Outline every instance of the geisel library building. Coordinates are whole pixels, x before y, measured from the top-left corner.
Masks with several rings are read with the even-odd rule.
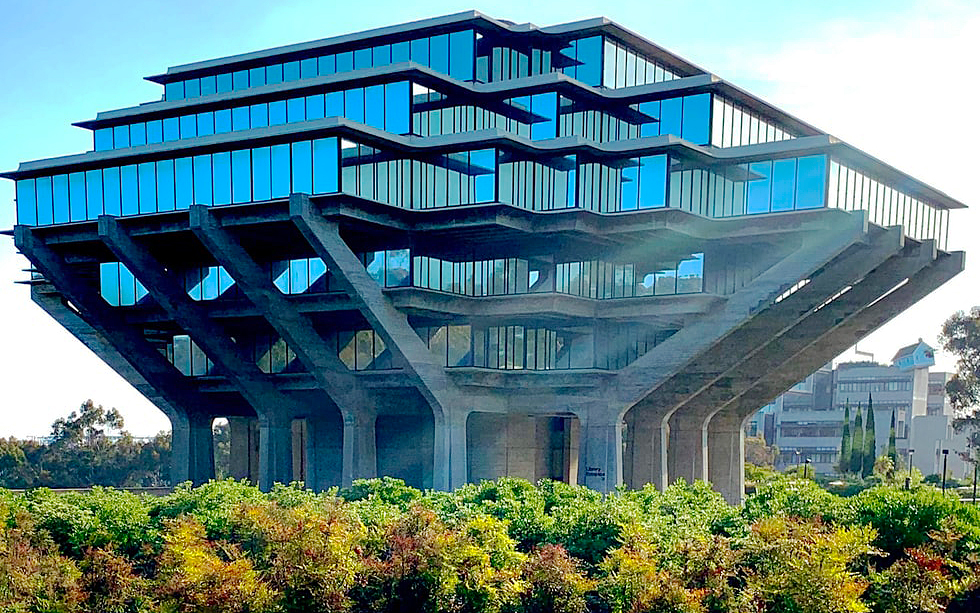
[[[707,478],[732,502],[743,490],[743,423],[750,414],[963,269],[964,253],[947,251],[948,212],[963,204],[726,82],[616,24],[601,18],[543,28],[466,13],[176,67],[149,79],[164,86],[163,100],[106,112],[76,124],[93,132],[95,148],[87,153],[24,163],[2,176],[17,181],[16,246],[32,263],[31,298],[164,411],[174,426],[174,480],[204,481],[214,475],[211,422],[224,416],[231,422],[233,473],[265,486],[297,479],[317,489],[386,474],[420,487],[444,489],[503,475],[579,482],[597,490]]]

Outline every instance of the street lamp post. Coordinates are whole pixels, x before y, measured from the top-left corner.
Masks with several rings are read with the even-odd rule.
[[[808,478],[808,468],[811,462],[811,459],[807,458],[805,461],[804,465],[804,469],[803,478],[806,479]]]
[[[978,505],[977,504],[977,485],[978,465],[980,465],[980,459],[974,461],[974,472],[973,489],[973,493],[972,497],[974,506]]]
[[[910,490],[911,477],[912,463],[912,456],[915,450],[911,448],[908,451],[908,475],[905,481],[905,489]]]
[[[945,493],[946,487],[946,481],[947,461],[949,450],[944,448],[942,451],[943,458],[942,479],[942,492]]]

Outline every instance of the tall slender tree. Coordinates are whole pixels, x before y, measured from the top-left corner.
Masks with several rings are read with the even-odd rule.
[[[845,411],[843,424],[841,446],[839,456],[838,469],[840,473],[845,474],[850,471],[851,451],[850,416],[849,398],[845,404]]]
[[[852,436],[851,453],[850,472],[856,475],[860,475],[863,469],[864,449],[863,437],[864,433],[862,411],[861,403],[858,403]]]
[[[874,411],[871,395],[869,392],[868,403],[868,410],[867,417],[865,421],[865,427],[864,442],[865,446],[863,464],[861,473],[862,477],[869,477],[873,472],[875,460],[877,459],[876,446],[876,433]]]
[[[898,465],[898,460],[896,440],[896,411],[893,409],[891,417],[887,455],[892,461],[894,467],[897,469]]]

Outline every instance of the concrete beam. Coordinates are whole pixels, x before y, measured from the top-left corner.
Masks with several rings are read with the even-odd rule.
[[[205,311],[187,295],[166,269],[129,235],[116,218],[102,215],[99,219],[99,234],[105,244],[147,289],[156,301],[223,372],[228,379],[255,410],[260,422],[260,488],[269,489],[276,482],[287,483],[291,481],[291,445],[281,440],[291,434],[289,422],[298,409],[291,398],[278,389],[269,376],[262,372],[258,367],[231,338],[224,329],[208,317]]]

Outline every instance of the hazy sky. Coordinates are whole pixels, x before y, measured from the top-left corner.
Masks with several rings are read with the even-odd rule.
[[[547,25],[604,15],[687,59],[976,208],[951,214],[950,249],[970,249],[980,230],[980,179],[974,147],[980,139],[975,71],[980,52],[980,3],[973,1],[825,0],[821,2],[743,1],[668,2],[655,0],[607,2],[564,0],[420,3],[361,0],[352,4],[309,0],[180,0],[104,1],[6,0],[0,28],[0,170],[15,169],[18,162],[91,150],[91,132],[69,125],[107,110],[160,99],[162,87],[142,80],[171,66],[471,9],[513,21]],[[0,436],[46,435],[51,422],[89,399],[121,410],[131,431],[146,435],[170,427],[164,416],[30,302],[27,287],[12,282],[25,279],[26,260],[15,253],[11,238],[0,238]],[[897,348],[920,337],[933,344],[943,321],[950,313],[980,303],[977,268],[971,265],[972,252],[964,273],[858,345],[881,360],[889,360]],[[12,182],[0,180],[0,229],[12,228],[14,219]],[[938,355],[940,366],[952,367],[949,356]]]

